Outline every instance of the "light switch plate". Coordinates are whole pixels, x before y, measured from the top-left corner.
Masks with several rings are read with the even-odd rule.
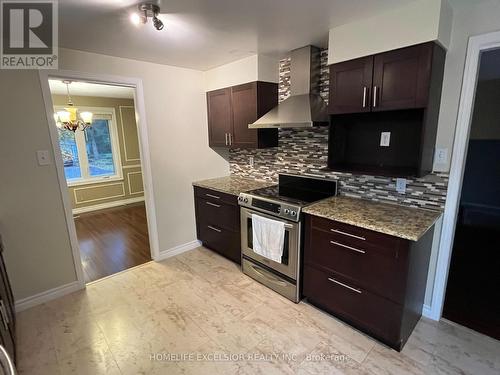
[[[380,142],[380,146],[385,147],[389,147],[390,145],[390,137],[391,133],[389,132],[382,132],[381,135]]]
[[[38,165],[40,166],[51,165],[50,154],[48,150],[38,150],[36,153],[37,157]]]
[[[446,148],[436,148],[435,153],[435,162],[438,164],[447,164],[448,160],[448,149]]]
[[[405,178],[397,178],[396,181],[396,190],[398,193],[405,194],[407,181]]]

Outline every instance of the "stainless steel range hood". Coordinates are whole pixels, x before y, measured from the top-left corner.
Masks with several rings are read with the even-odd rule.
[[[291,96],[279,104],[252,124],[248,124],[250,129],[267,128],[308,128],[321,125],[328,125],[329,121],[326,104],[319,94],[320,62],[320,49],[310,45],[291,51],[290,78],[290,85]]]

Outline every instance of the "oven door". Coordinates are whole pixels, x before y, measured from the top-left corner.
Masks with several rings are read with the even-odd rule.
[[[289,277],[294,280],[297,280],[299,249],[300,222],[291,222],[253,210],[241,207],[241,248],[244,255],[260,263],[265,265],[278,272]],[[274,220],[285,222],[285,235],[283,255],[280,263],[269,259],[258,254],[253,251],[253,241],[252,218],[253,213],[254,214]]]

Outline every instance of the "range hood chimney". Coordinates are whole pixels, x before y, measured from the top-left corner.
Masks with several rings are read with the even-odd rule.
[[[248,124],[250,129],[267,128],[310,128],[314,126],[324,125],[328,125],[329,121],[329,117],[327,113],[327,106],[319,94],[320,62],[320,49],[310,45],[291,51],[290,78],[290,85],[291,96],[279,104],[252,124]]]

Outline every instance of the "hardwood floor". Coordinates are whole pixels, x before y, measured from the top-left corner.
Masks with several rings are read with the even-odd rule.
[[[146,213],[144,204],[139,204],[82,214],[74,218],[82,261],[85,279],[87,283],[147,262],[151,260]]]

